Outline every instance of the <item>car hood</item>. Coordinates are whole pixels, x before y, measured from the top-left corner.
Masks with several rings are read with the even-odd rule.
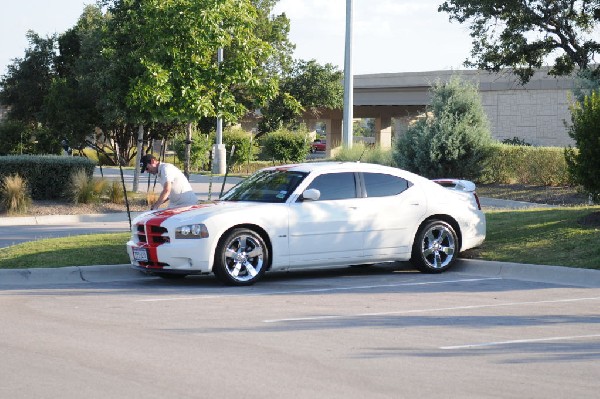
[[[138,216],[133,220],[133,224],[145,224],[149,222],[154,225],[173,224],[185,224],[193,221],[195,223],[208,218],[216,214],[222,215],[228,213],[271,204],[250,202],[216,201],[191,206],[150,211],[142,214]]]

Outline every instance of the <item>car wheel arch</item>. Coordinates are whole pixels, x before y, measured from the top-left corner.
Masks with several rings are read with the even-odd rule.
[[[422,221],[418,228],[417,228],[413,237],[413,241],[416,235],[421,229],[424,225],[432,221],[437,221],[437,220],[445,222],[449,224],[454,230],[458,239],[458,243],[457,247],[458,249],[462,248],[462,234],[459,223],[452,217],[446,214],[436,214],[428,217]]]
[[[272,257],[273,251],[271,239],[267,232],[259,225],[246,223],[247,224],[239,224],[231,226],[227,229],[221,232],[218,240],[216,240],[210,257],[211,261],[210,269],[212,270],[214,263],[214,259],[216,250],[228,234],[235,229],[243,228],[251,230],[259,234],[266,244],[268,250],[271,255],[269,258],[269,262],[266,266],[267,272],[271,267],[273,256]]]

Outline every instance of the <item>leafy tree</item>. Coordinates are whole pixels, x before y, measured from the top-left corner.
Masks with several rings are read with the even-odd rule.
[[[29,47],[25,52],[24,59],[14,59],[7,72],[0,81],[0,103],[10,106],[8,118],[21,121],[27,124],[34,125],[39,122],[44,99],[50,88],[52,79],[55,75],[54,62],[55,51],[54,53],[55,37],[51,36],[43,38],[32,31],[27,31],[27,37]]]
[[[594,55],[600,52],[600,45],[593,31],[600,20],[600,0],[472,0],[449,0],[442,3],[438,10],[450,13],[450,19],[462,23],[469,22],[473,46],[471,54],[473,61],[466,61],[465,65],[496,72],[505,67],[513,67],[523,83],[528,82],[535,70],[540,68],[547,57],[555,57],[549,73],[553,75],[568,75],[577,68],[581,70],[591,69],[600,74],[599,66],[593,64]]]
[[[27,146],[29,143],[30,134],[27,130],[27,126],[19,121],[8,119],[7,120],[0,122],[0,156],[5,155],[12,155],[25,153],[29,153]],[[25,136],[25,141],[23,140],[23,136]]]
[[[290,21],[285,14],[273,15],[273,8],[279,0],[250,0],[257,12],[255,32],[257,36],[271,45],[273,49],[266,66],[270,74],[275,75],[279,75],[290,69],[292,65],[292,54],[296,46],[289,41]]]
[[[8,66],[8,71],[0,81],[0,103],[10,108],[3,125],[2,131],[7,134],[3,137],[3,152],[10,153],[27,153],[32,154],[55,153],[60,149],[60,139],[44,126],[43,113],[44,100],[50,90],[53,79],[56,75],[54,62],[56,37],[52,36],[42,38],[31,30],[27,34],[29,46],[23,59],[15,59],[12,64]]]
[[[125,96],[127,106],[134,118],[171,123],[182,123],[188,125],[188,142],[191,135],[191,126],[203,117],[221,117],[226,121],[234,121],[249,110],[235,95],[241,91],[248,97],[262,100],[271,97],[275,91],[277,79],[267,74],[263,66],[273,52],[272,46],[255,34],[257,11],[250,0],[173,0],[168,2],[157,0],[140,0],[134,1],[114,0],[108,10],[114,15],[113,22],[117,48],[120,43],[126,42],[127,54],[123,54],[131,67],[130,83]],[[224,49],[225,57],[222,63],[217,63],[216,56],[218,48]]]
[[[154,120],[188,122],[197,120],[203,116],[223,116],[225,120],[235,120],[247,111],[236,99],[231,89],[241,85],[257,96],[270,94],[274,89],[273,80],[266,77],[261,65],[271,53],[271,46],[254,34],[256,11],[248,0],[203,0],[191,2],[187,0],[175,0],[167,2],[156,0],[140,1],[135,13],[126,13],[122,26],[123,33],[135,37],[137,42],[132,50],[139,62],[139,74],[132,76],[132,83],[128,91],[127,99],[129,107],[142,114],[147,112]],[[226,48],[225,60],[221,65],[216,62],[217,48]],[[129,2],[121,1],[117,5],[122,6]]]
[[[424,117],[408,128],[405,134],[396,141],[393,156],[397,166],[431,178],[448,177],[475,179],[482,173],[491,138],[488,120],[482,106],[477,87],[456,77],[452,77],[447,83],[437,82],[431,88],[431,102]]]
[[[583,101],[574,104],[571,109],[572,117],[572,125],[569,130],[569,135],[576,143],[577,150],[571,147],[565,149],[565,156],[569,172],[575,182],[582,185],[585,190],[590,193],[592,199],[596,202],[600,202],[600,179],[597,178],[600,171],[600,131],[597,126],[600,126],[600,91],[592,91],[591,95],[585,97]]]
[[[102,29],[105,25],[105,17],[97,6],[86,6],[75,26],[58,36],[58,54],[55,58],[55,67],[58,74],[53,80],[49,91],[44,100],[43,115],[44,122],[48,128],[54,131],[57,136],[68,140],[72,147],[81,149],[90,144],[88,140],[94,131],[96,126],[100,126],[101,114],[98,106],[101,98],[97,83],[99,72],[104,65],[101,61],[100,56],[102,50],[101,43]]]
[[[343,73],[331,64],[320,65],[315,60],[299,61],[295,63],[291,73],[281,80],[279,94],[260,110],[264,116],[259,124],[259,135],[286,127],[298,127],[297,119],[303,112],[307,112],[317,117],[319,108],[335,109],[343,107]]]

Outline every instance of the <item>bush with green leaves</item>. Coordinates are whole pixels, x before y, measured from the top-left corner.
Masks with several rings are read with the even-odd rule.
[[[192,138],[190,154],[190,170],[195,171],[210,170],[210,152],[214,143],[214,135],[210,134],[203,134],[196,130],[192,131]],[[179,160],[185,160],[185,152],[186,138],[185,134],[177,136],[174,142],[174,150]]]
[[[600,170],[600,90],[594,91],[590,95],[586,96],[582,102],[575,103],[571,108],[571,114],[572,124],[569,130],[568,134],[576,143],[576,149],[571,146],[565,149],[565,156],[569,172],[575,182],[581,185],[590,195],[593,201],[597,203],[600,202],[600,178],[598,177]]]
[[[256,143],[253,139],[252,135],[240,128],[227,128],[223,134],[223,143],[226,149],[228,164],[233,167],[245,164],[254,160],[256,154],[258,150]],[[231,156],[231,150],[233,146],[235,146],[235,150]]]
[[[73,157],[50,155],[10,155],[8,156],[0,156],[0,177],[17,173],[27,180],[31,195],[34,200],[58,199],[64,197],[66,183],[68,183],[72,174],[82,169],[90,179],[93,174],[96,164],[95,162],[84,157]]]
[[[573,184],[568,173],[562,147],[539,147],[527,145],[519,145],[496,143],[491,146],[491,151],[486,164],[486,168],[478,180],[481,183],[520,184],[550,186],[564,186]]]
[[[301,162],[305,160],[309,153],[311,143],[308,132],[304,129],[293,131],[283,129],[277,131],[271,132],[262,137],[263,155],[264,157],[273,161],[288,163],[289,162]]]
[[[483,171],[492,141],[488,120],[483,108],[477,87],[473,83],[466,82],[455,76],[445,83],[438,81],[431,88],[431,103],[428,107],[425,116],[409,127],[404,135],[396,140],[393,154],[396,164],[400,167],[430,178],[443,177],[456,177],[476,180]]]
[[[243,164],[253,160],[257,151],[257,147],[252,138],[251,134],[239,128],[226,128],[223,133],[223,143],[225,147],[228,163],[234,166]],[[211,170],[211,162],[210,155],[216,140],[216,135],[214,131],[209,134],[204,134],[197,131],[192,132],[192,138],[190,158],[190,169],[196,171]],[[185,159],[185,135],[175,139],[174,144],[174,149],[179,159],[181,160]],[[231,149],[235,144],[235,150],[231,157]]]

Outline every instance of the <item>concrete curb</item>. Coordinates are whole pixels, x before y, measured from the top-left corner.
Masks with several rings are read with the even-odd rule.
[[[506,262],[488,261],[484,261],[472,259],[458,259],[456,265],[450,270],[454,271],[477,275],[510,279],[576,286],[591,288],[600,288],[600,270],[586,269],[558,266],[538,265],[522,264]]]
[[[467,259],[459,259],[450,272],[458,272],[471,275],[528,281],[593,288],[600,288],[600,270],[583,269],[555,266],[519,264],[504,262],[486,261]],[[136,270],[132,269],[128,263],[118,265],[76,266],[54,268],[6,269],[0,270],[0,287],[59,284],[90,283],[96,283],[140,280],[148,277]]]
[[[114,212],[116,213],[94,214],[72,215],[51,215],[41,216],[19,217],[6,217],[0,218],[0,226],[14,226],[37,225],[59,225],[83,223],[101,223],[124,222],[128,222],[128,217],[126,212]],[[132,221],[135,217],[144,212],[130,212]]]
[[[122,264],[120,265],[73,266],[54,268],[7,269],[0,270],[0,287],[8,286],[62,284],[85,283],[94,283],[137,280],[145,276],[138,271],[131,268],[130,264]]]

